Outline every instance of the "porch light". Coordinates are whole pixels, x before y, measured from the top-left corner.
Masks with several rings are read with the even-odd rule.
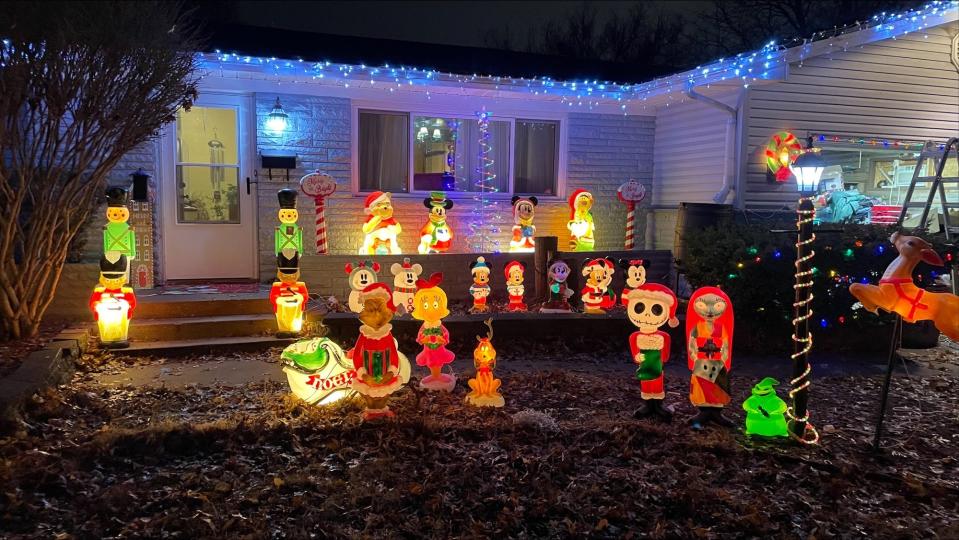
[[[816,193],[820,180],[825,167],[825,162],[819,154],[820,149],[814,148],[813,144],[812,137],[807,138],[807,148],[796,159],[789,167],[790,170],[797,180],[798,189],[802,193]]]
[[[281,104],[279,97],[277,97],[273,108],[269,114],[265,123],[267,129],[275,134],[283,133],[286,130],[288,122],[288,116],[285,112]]]

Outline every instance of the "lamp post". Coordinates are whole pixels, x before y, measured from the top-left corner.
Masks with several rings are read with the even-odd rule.
[[[814,297],[811,289],[813,284],[811,261],[816,254],[811,245],[816,239],[811,229],[815,214],[813,202],[825,164],[809,136],[806,148],[789,167],[795,177],[800,195],[797,208],[797,233],[795,271],[793,325],[793,353],[791,357],[793,364],[793,376],[789,393],[792,402],[787,410],[790,432],[794,439],[807,444],[815,444],[818,440],[818,434],[813,426],[809,424],[807,407],[811,368],[808,358],[812,345],[812,337],[809,331],[809,320],[812,315],[811,303]]]

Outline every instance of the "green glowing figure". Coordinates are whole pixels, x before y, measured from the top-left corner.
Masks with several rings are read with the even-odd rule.
[[[788,406],[776,393],[775,386],[779,384],[777,380],[770,377],[766,377],[752,388],[752,395],[744,401],[743,408],[746,412],[746,434],[768,437],[788,437],[788,429],[784,414]]]

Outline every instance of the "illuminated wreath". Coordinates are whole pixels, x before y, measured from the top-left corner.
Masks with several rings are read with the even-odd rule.
[[[782,131],[774,134],[770,139],[765,148],[765,154],[767,166],[777,182],[785,182],[789,179],[791,174],[789,165],[794,162],[803,149],[801,144],[793,133]]]

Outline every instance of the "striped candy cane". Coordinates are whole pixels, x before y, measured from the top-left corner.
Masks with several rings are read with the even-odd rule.
[[[634,233],[635,211],[635,203],[631,201],[627,203],[626,231],[625,242],[625,249],[630,250],[634,248]]]
[[[316,254],[327,254],[328,250],[325,217],[325,197],[317,197],[314,199],[316,211],[315,233],[316,231]]]
[[[617,191],[617,195],[618,199],[627,205],[626,229],[625,238],[625,249],[630,250],[634,249],[635,243],[634,238],[635,216],[635,209],[638,202],[642,201],[646,193],[644,185],[632,179],[630,179],[619,187]]]
[[[315,226],[316,254],[327,254],[328,250],[325,217],[325,198],[335,192],[336,184],[334,179],[330,175],[317,171],[308,174],[301,178],[300,183],[301,190],[307,195],[314,198],[316,214]]]

